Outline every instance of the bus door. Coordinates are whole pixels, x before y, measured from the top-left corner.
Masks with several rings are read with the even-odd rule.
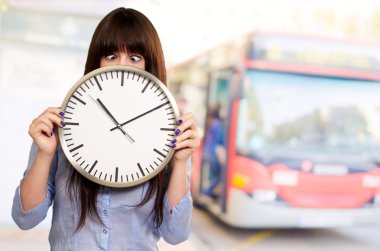
[[[225,208],[225,197],[226,171],[227,155],[228,115],[231,85],[233,77],[233,69],[211,73],[209,79],[209,83],[207,91],[207,107],[205,128],[203,140],[203,147],[200,183],[200,190],[202,194],[211,198],[214,203],[218,204],[219,210]],[[211,202],[211,200],[206,200],[207,202]]]

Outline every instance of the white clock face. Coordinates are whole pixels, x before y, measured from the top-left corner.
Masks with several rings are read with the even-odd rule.
[[[75,169],[87,178],[99,184],[114,187],[124,187],[137,185],[157,175],[168,163],[175,151],[171,148],[171,140],[175,137],[176,123],[178,116],[178,108],[173,97],[164,84],[152,75],[140,69],[126,66],[112,66],[98,69],[86,75],[77,82],[68,93],[61,107],[65,114],[64,119],[65,127],[59,129],[60,142],[66,156]]]

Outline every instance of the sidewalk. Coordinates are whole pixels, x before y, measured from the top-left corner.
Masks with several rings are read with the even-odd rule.
[[[32,251],[50,251],[49,246],[48,239],[49,229],[35,229],[23,231],[15,227],[0,227],[0,251],[26,251],[24,250]],[[195,251],[202,250],[200,246],[200,242],[197,240],[195,235],[191,235],[189,240],[177,245],[171,245],[167,243],[161,239],[158,243],[158,247],[160,251]]]

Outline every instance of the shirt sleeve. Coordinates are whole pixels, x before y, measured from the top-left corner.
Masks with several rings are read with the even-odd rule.
[[[159,228],[159,232],[165,241],[171,244],[177,244],[184,241],[188,239],[191,229],[191,223],[193,204],[191,193],[188,187],[188,192],[175,207],[171,209],[168,200],[166,192],[164,199],[163,222]],[[191,158],[189,158],[187,165],[187,176],[189,187],[190,185]]]
[[[41,203],[37,205],[33,208],[27,211],[24,211],[21,200],[20,191],[20,184],[16,189],[13,201],[12,210],[12,217],[15,222],[20,228],[24,230],[33,228],[37,225],[46,217],[48,210],[52,203],[54,197],[55,189],[55,175],[57,167],[57,154],[55,154],[50,168],[47,187],[47,195],[45,199]],[[24,173],[23,178],[27,175],[30,169],[34,162],[37,150],[37,146],[34,142],[31,147],[27,169]]]

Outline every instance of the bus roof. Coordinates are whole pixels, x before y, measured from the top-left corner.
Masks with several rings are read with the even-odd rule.
[[[246,66],[250,68],[260,68],[260,69],[301,73],[308,74],[329,75],[341,77],[350,77],[380,80],[380,44],[367,43],[345,40],[318,37],[314,36],[305,36],[276,33],[254,33],[250,38],[248,49]]]
[[[174,71],[179,72],[182,68],[186,73],[190,69],[200,69],[203,71],[212,71],[220,69],[233,67],[238,68],[243,67],[253,69],[284,72],[332,77],[351,78],[380,81],[380,44],[346,39],[340,39],[310,35],[273,32],[253,32],[244,35],[234,40],[220,45],[186,61],[169,67],[169,71]]]

